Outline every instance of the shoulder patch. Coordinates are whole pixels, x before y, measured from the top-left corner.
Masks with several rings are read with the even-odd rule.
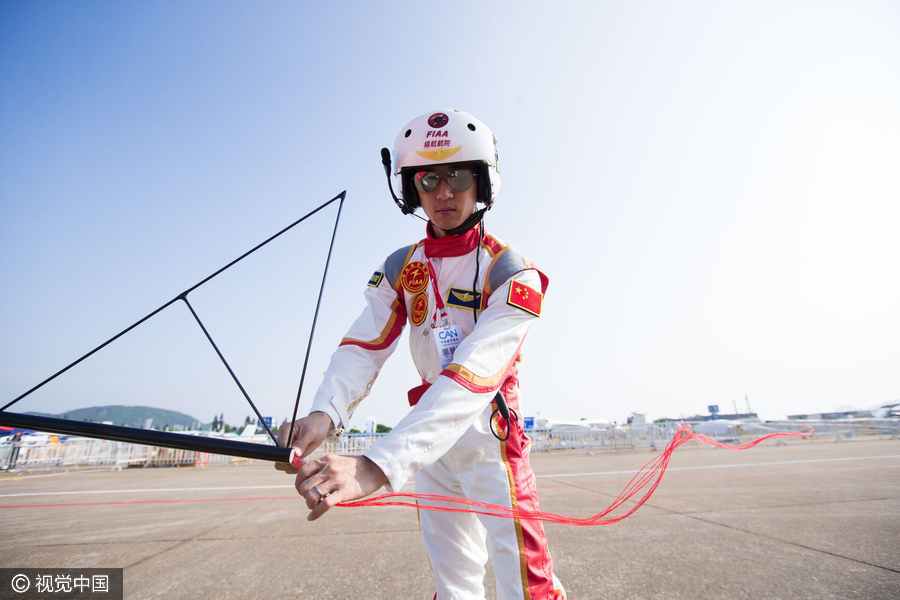
[[[368,282],[367,285],[371,287],[377,287],[380,283],[383,277],[383,273],[380,271],[375,271]]]
[[[513,279],[510,283],[510,288],[507,303],[534,315],[540,317],[542,301],[542,293],[525,284]]]
[[[396,287],[397,280],[408,258],[415,248],[415,245],[401,248],[394,252],[385,260],[384,269],[384,273],[387,277],[387,282],[392,288]]]
[[[491,266],[488,281],[491,290],[499,289],[504,283],[517,273],[526,269],[530,268],[524,256],[516,249],[510,246],[505,249],[493,262]]]
[[[449,294],[447,300],[447,305],[469,310],[482,309],[482,293],[477,291],[460,288],[450,287]]]

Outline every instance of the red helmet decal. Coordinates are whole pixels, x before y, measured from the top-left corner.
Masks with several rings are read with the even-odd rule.
[[[449,119],[447,115],[443,113],[435,113],[429,117],[428,122],[429,126],[433,128],[440,128],[445,126],[449,121]]]

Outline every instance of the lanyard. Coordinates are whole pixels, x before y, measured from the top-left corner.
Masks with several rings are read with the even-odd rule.
[[[423,328],[423,339],[431,330],[435,330],[439,311],[442,322],[441,329],[433,335],[442,370],[446,368],[453,362],[456,350],[463,340],[462,332],[458,326],[450,324],[444,303],[439,292],[436,279],[435,270],[429,258],[426,257],[430,280],[434,291],[436,308],[429,328]]]
[[[449,322],[447,312],[439,291],[436,280],[434,268],[429,258],[425,257],[428,266],[429,276],[431,282],[435,297],[436,308],[430,325],[431,329],[435,329],[439,310],[443,328],[444,327],[449,327]],[[428,330],[426,329],[422,336],[427,335]]]

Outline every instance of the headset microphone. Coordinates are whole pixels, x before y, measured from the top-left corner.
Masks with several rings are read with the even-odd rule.
[[[385,171],[386,175],[390,176],[390,170],[391,162],[390,153],[389,149],[385,147],[381,151],[382,161]]]
[[[390,171],[391,167],[391,160],[389,148],[382,148],[381,153],[382,159],[382,163],[384,167],[390,192],[395,202],[405,216],[411,212],[406,206],[395,194],[392,188]]]

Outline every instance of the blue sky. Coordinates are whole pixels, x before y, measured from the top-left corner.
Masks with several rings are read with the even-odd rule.
[[[488,228],[523,251],[551,277],[543,315],[528,337],[522,376],[524,412],[562,419],[607,418],[622,421],[630,411],[673,417],[703,412],[708,404],[745,409],[744,396],[764,418],[900,399],[900,278],[896,278],[900,148],[900,8],[893,2],[624,3],[458,3],[435,10],[413,3],[47,2],[0,2],[0,391],[4,404],[343,189],[348,192],[301,406],[308,406],[332,350],[361,308],[364,282],[388,253],[423,236],[422,222],[400,215],[387,193],[378,153],[412,117],[441,108],[465,109],[490,126],[498,137],[503,190],[486,220]],[[282,420],[292,408],[334,213],[326,211],[190,296],[193,304],[261,410]],[[176,305],[16,406],[17,410],[61,411],[94,404],[145,404],[180,410],[208,422],[219,412],[235,423],[250,412],[185,309]],[[404,392],[418,382],[403,341],[355,419],[395,424],[407,408]]]

